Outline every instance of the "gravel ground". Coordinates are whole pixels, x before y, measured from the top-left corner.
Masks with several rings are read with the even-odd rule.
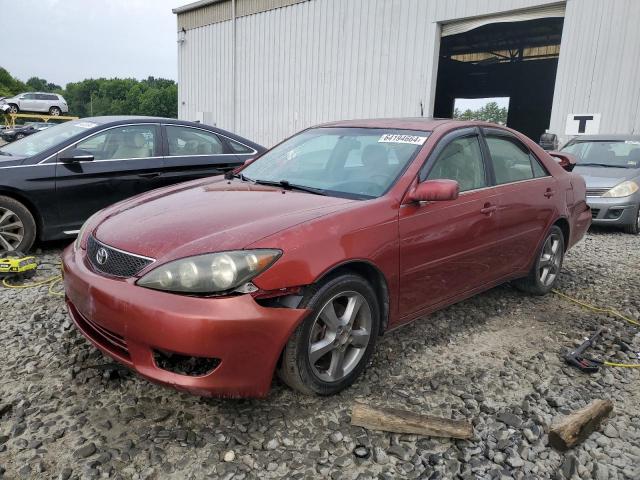
[[[609,368],[590,376],[566,367],[559,354],[602,324],[610,329],[595,353],[622,361],[639,361],[619,340],[640,351],[640,331],[612,317],[589,312],[554,295],[534,299],[504,285],[384,336],[367,374],[350,389],[332,398],[313,398],[294,393],[275,380],[271,394],[266,400],[215,400],[199,398],[154,385],[124,370],[92,348],[72,327],[60,297],[47,295],[47,286],[24,290],[0,289],[0,336],[3,352],[0,368],[0,470],[6,478],[176,478],[302,478],[363,479],[369,478],[556,479],[640,479],[640,370]],[[559,287],[562,291],[592,303],[615,308],[634,318],[640,318],[640,238],[615,232],[596,230],[568,254]],[[470,442],[373,432],[350,426],[350,411],[354,400],[453,418],[471,418],[476,436]],[[548,447],[547,426],[558,416],[581,407],[594,398],[610,398],[615,402],[614,415],[582,445],[563,455]],[[47,247],[40,255],[42,277],[54,272],[60,248]]]

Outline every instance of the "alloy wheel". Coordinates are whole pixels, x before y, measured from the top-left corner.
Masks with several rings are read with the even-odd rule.
[[[354,370],[363,357],[368,346],[371,334],[372,318],[371,308],[363,295],[353,291],[340,293],[329,300],[323,307],[317,316],[311,329],[308,352],[309,362],[315,375],[320,379],[327,382],[337,382],[345,377]]]
[[[13,114],[17,114],[18,113],[18,109],[15,105],[11,105],[9,109],[9,112]]]
[[[540,283],[547,287],[553,284],[559,272],[562,260],[562,242],[559,233],[551,233],[547,238],[543,247],[538,265],[539,265],[539,275]]]
[[[14,212],[8,209],[0,207],[0,252],[13,251],[22,243],[25,234],[23,221]]]
[[[50,114],[53,116],[59,116],[61,112],[60,111],[58,108],[53,108],[50,110]]]

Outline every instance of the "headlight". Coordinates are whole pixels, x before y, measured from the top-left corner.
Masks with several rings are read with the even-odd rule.
[[[617,198],[629,196],[638,191],[639,187],[637,183],[630,181],[625,181],[617,185],[605,193],[603,197],[613,198]]]
[[[282,251],[273,249],[258,249],[256,250],[243,250],[206,254],[173,261],[158,267],[140,279],[137,284],[144,287],[159,290],[184,293],[215,293],[233,290],[245,284],[272,265],[280,256]]]
[[[77,250],[83,246],[84,245],[83,240],[83,238],[86,232],[88,226],[92,221],[97,214],[101,212],[100,211],[95,213],[90,217],[84,223],[78,232],[76,239],[74,242],[74,249]]]

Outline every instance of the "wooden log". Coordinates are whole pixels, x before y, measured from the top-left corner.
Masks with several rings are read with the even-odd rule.
[[[611,400],[595,400],[587,406],[566,416],[554,424],[549,431],[549,443],[555,448],[562,451],[569,449],[586,439],[590,434],[598,428],[602,420],[607,417],[613,408],[613,404]]]
[[[470,439],[473,435],[473,427],[467,420],[454,420],[418,414],[403,410],[388,408],[371,407],[357,402],[352,409],[351,424],[369,429],[399,433],[405,433],[439,437],[447,437],[461,439]]]

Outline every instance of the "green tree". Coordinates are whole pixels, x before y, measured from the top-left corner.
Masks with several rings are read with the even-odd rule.
[[[26,86],[29,90],[47,92],[55,92],[63,90],[60,86],[50,82],[48,82],[44,79],[36,77],[31,77],[26,81]]]
[[[15,78],[4,68],[0,67],[0,96],[7,97],[16,95],[26,90],[27,89],[24,83]]]
[[[476,110],[467,109],[463,112],[457,108],[454,109],[453,118],[464,120],[475,120],[486,121],[504,125],[506,124],[508,115],[508,109],[505,107],[501,107],[495,102],[488,102],[488,103]]]

